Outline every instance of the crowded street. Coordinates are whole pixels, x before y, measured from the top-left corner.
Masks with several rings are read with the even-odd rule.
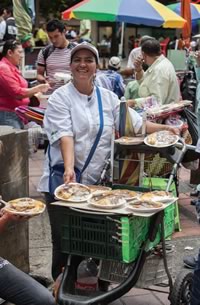
[[[17,305],[200,305],[200,252],[199,241],[200,207],[200,0],[54,0],[1,0],[0,7],[0,233],[0,304]]]

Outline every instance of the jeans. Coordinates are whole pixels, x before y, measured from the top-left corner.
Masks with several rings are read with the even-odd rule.
[[[11,126],[17,129],[23,129],[24,127],[23,123],[20,119],[16,114],[17,113],[5,111],[0,111],[0,125],[6,125]]]
[[[67,259],[67,254],[65,254],[61,253],[61,228],[60,224],[62,216],[62,213],[60,207],[51,205],[50,203],[55,202],[54,196],[50,195],[49,193],[45,193],[45,200],[49,217],[51,229],[52,247],[52,276],[54,280],[55,280],[62,271],[62,267],[64,267],[66,263]]]
[[[0,271],[0,297],[7,301],[14,303],[16,305],[56,305],[54,298],[48,290],[28,275],[21,271],[11,264],[8,263],[3,266],[1,266]]]
[[[192,290],[191,305],[200,305],[200,251],[199,249],[198,259],[195,270],[194,269],[193,283]]]

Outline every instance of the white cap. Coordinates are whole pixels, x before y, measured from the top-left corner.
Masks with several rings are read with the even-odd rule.
[[[190,44],[191,47],[196,47],[197,44],[196,41],[191,41]]]
[[[92,52],[94,55],[96,59],[97,64],[99,64],[99,54],[97,49],[91,44],[87,42],[83,42],[81,43],[76,45],[71,51],[71,63],[72,61],[73,55],[78,51],[84,49],[86,49]]]
[[[119,69],[121,65],[121,61],[119,57],[114,56],[110,58],[109,63],[108,62],[109,67],[112,67],[117,70]]]

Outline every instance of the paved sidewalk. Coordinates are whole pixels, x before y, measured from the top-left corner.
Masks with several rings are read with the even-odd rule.
[[[195,209],[190,204],[190,200],[189,193],[191,189],[188,182],[189,180],[189,171],[182,169],[181,172],[181,185],[180,187],[181,191],[179,203],[180,203],[180,214],[182,230],[181,232],[177,232],[173,235],[173,239],[171,242],[176,245],[175,266],[174,275],[178,274],[179,271],[183,269],[182,260],[184,255],[197,253],[196,252],[199,246],[199,238],[200,228],[196,221]],[[47,213],[43,213],[45,214],[30,220],[30,258],[31,272],[33,273],[51,278],[50,274],[51,266],[51,253],[50,230]],[[133,305],[170,305],[168,298],[168,288],[155,288],[161,292],[133,288],[123,297],[113,303],[116,305]],[[39,179],[42,173],[44,157],[44,154],[42,150],[37,150],[39,151],[30,157],[30,178],[29,176],[30,184],[30,197],[38,198],[42,196],[36,190]],[[184,248],[187,246],[193,248],[189,251]]]

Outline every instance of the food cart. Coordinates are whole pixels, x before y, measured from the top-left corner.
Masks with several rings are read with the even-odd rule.
[[[62,252],[69,254],[62,279],[58,295],[58,304],[78,304],[82,305],[91,304],[99,304],[108,303],[120,297],[129,291],[133,286],[147,288],[153,284],[168,282],[170,289],[169,297],[172,305],[176,305],[173,300],[182,297],[177,289],[175,292],[171,275],[172,265],[168,267],[168,263],[172,264],[172,260],[174,253],[174,248],[165,244],[165,239],[173,234],[174,228],[174,215],[176,198],[174,195],[174,200],[164,205],[159,209],[156,208],[144,213],[138,210],[125,206],[120,206],[116,209],[103,209],[87,202],[70,202],[58,201],[51,204],[58,205],[62,210],[61,229],[62,235],[61,239],[62,248]],[[103,293],[97,292],[87,297],[75,294],[75,286],[72,284],[75,282],[77,265],[73,260],[74,254],[83,257],[91,257],[100,260],[99,271],[99,278],[106,281],[119,284],[115,288]],[[193,146],[185,145],[184,141],[181,141],[167,148],[160,148],[159,150],[173,165],[171,173],[167,180],[166,191],[177,191],[174,188],[174,179],[179,165],[187,149],[194,149]],[[114,158],[118,158],[124,150],[133,149],[143,154],[147,148],[146,144],[131,145],[116,143]],[[135,190],[143,193],[149,191],[148,187],[134,187],[112,183],[112,188]],[[159,149],[151,147],[152,152]],[[155,250],[159,255],[154,255]]]

